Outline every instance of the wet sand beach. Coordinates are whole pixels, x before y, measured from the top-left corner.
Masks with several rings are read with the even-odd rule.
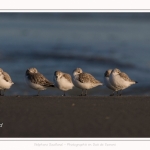
[[[13,96],[5,96],[0,98],[0,124],[3,123],[3,125],[0,129],[0,137],[150,137],[150,96],[124,96],[120,97],[98,96],[90,96],[84,97],[74,96],[70,97],[42,96],[21,96],[17,97]]]

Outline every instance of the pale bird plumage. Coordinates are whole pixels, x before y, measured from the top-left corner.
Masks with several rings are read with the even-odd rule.
[[[114,86],[116,91],[121,91],[127,88],[132,85],[137,83],[137,81],[131,80],[127,74],[123,72],[122,73],[119,69],[115,68],[117,69],[112,70],[110,77],[110,83]]]
[[[10,89],[13,84],[14,84],[11,79],[10,75],[8,73],[3,71],[4,70],[0,68],[0,95],[5,95],[4,94],[5,90]],[[3,90],[3,94],[2,93]]]
[[[113,94],[110,94],[110,96],[113,96],[116,90],[116,89],[110,82],[110,75],[112,71],[112,69],[109,69],[105,71],[104,76],[104,80],[105,86],[113,91]]]
[[[85,95],[87,95],[87,91],[89,89],[91,89],[100,85],[103,85],[101,82],[94,78],[91,74],[83,72],[81,68],[76,68],[73,72],[73,82],[76,87],[82,89],[82,94],[81,94],[83,97],[83,90],[86,90],[85,93]]]
[[[37,90],[38,92],[37,96],[38,94],[39,96],[39,92],[42,90],[46,90],[47,88],[54,87],[54,84],[47,79],[43,74],[39,73],[37,69],[35,68],[29,68],[31,69],[27,69],[26,72],[26,79],[27,83],[29,86],[30,87],[33,89]]]
[[[54,78],[53,78],[55,86],[59,89],[64,92],[63,96],[67,95],[65,93],[65,91],[71,90],[74,86],[72,82],[72,80],[71,76],[67,73],[66,73],[59,71],[55,71],[54,74]]]

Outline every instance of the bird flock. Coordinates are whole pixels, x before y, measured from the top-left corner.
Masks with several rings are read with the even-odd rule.
[[[77,68],[73,70],[72,77],[70,74],[62,72],[63,71],[55,71],[54,74],[53,78],[53,82],[50,81],[42,74],[35,68],[30,68],[26,70],[25,75],[26,82],[29,87],[35,90],[37,90],[37,96],[39,96],[40,92],[40,91],[45,90],[49,88],[57,88],[62,91],[63,91],[63,96],[66,96],[66,91],[71,90],[72,90],[74,86],[82,90],[80,97],[81,96],[86,96],[87,94],[87,90],[91,89],[98,86],[103,85],[103,83],[95,78],[94,76],[88,73],[84,72],[81,68]],[[138,83],[137,81],[131,80],[127,74],[123,72],[116,68],[117,69],[109,69],[105,71],[104,76],[104,85],[108,88],[112,90],[114,92],[109,96],[114,96],[116,92],[117,97],[122,95],[122,90],[123,90],[134,84]],[[10,89],[13,84],[14,84],[11,79],[11,78],[8,73],[4,72],[0,67],[0,96],[4,96],[5,89],[6,90]]]

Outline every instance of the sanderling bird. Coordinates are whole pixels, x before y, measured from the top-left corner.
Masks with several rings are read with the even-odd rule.
[[[64,96],[66,96],[65,91],[71,90],[74,86],[72,82],[72,79],[70,75],[66,73],[64,73],[60,71],[55,71],[54,74],[54,78],[53,78],[55,86],[56,87],[61,90],[64,91],[63,97]]]
[[[117,68],[113,70],[112,71],[110,75],[110,82],[112,86],[116,88],[116,91],[120,91],[120,97],[121,95],[122,90],[126,89],[127,88],[133,84],[139,83],[137,81],[131,80],[127,74],[123,72],[122,72],[118,69]]]
[[[3,96],[4,96],[4,94],[5,90],[10,89],[10,87],[14,84],[11,79],[11,78],[8,73],[4,72],[0,67],[0,95]],[[3,93],[2,95],[2,91],[4,91]]]
[[[112,69],[109,69],[105,71],[104,76],[104,82],[106,86],[110,89],[114,91],[112,95],[111,93],[110,96],[113,96],[116,90],[117,90],[110,82],[110,75],[112,71]],[[118,91],[117,92],[118,94]]]
[[[27,69],[25,75],[26,75],[26,79],[27,83],[29,86],[30,87],[33,89],[37,90],[38,91],[37,96],[38,96],[41,90],[45,90],[50,87],[54,87],[54,84],[51,82],[40,73],[38,71],[36,68],[29,68],[31,69]]]
[[[73,72],[73,82],[76,87],[82,89],[81,97],[82,96],[86,96],[87,94],[87,90],[98,86],[101,85],[103,85],[100,81],[96,80],[91,74],[83,72],[81,68],[76,68]],[[85,95],[83,95],[83,91],[85,90]]]

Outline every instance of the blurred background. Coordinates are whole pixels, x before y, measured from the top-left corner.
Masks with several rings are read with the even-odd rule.
[[[37,68],[39,72],[40,72],[51,81],[53,81],[53,77],[54,71],[59,70],[71,74],[74,69],[78,67],[82,68],[84,72],[90,73],[103,83],[104,72],[108,69],[118,68],[123,72],[127,73],[131,79],[138,81],[139,83],[130,87],[123,91],[123,95],[150,95],[150,19],[150,13],[0,13],[0,68],[9,73],[14,83],[11,89],[6,91],[5,95],[34,95],[38,93],[35,90],[31,89],[26,85],[25,78],[25,72],[28,68],[33,67]],[[88,91],[88,95],[108,95],[113,92],[104,86],[100,86]],[[40,95],[54,96],[55,95],[61,95],[64,93],[56,89],[50,89],[45,91],[41,91]],[[82,91],[76,88],[66,93],[68,95],[79,95]]]

